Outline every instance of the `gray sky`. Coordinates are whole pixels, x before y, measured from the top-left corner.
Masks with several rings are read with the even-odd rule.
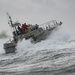
[[[10,32],[11,34],[10,29],[10,28],[7,23],[8,19],[6,14],[7,10],[12,17],[13,21],[14,21],[18,20],[20,23],[24,23],[25,22],[29,24],[34,24],[38,23],[36,24],[41,24],[46,22],[50,20],[54,20],[61,21],[63,22],[63,26],[66,31],[70,33],[73,39],[75,39],[75,34],[74,36],[75,32],[74,34],[75,30],[75,0],[0,0],[0,32],[3,30],[7,30],[9,34]]]

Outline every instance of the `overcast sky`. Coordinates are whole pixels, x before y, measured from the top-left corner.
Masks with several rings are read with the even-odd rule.
[[[18,22],[23,23],[25,22],[29,24],[34,24],[38,23],[36,24],[41,24],[46,22],[50,20],[54,20],[61,21],[63,22],[63,26],[65,30],[71,34],[72,38],[74,38],[75,40],[75,32],[74,34],[75,30],[75,0],[0,0],[0,32],[3,30],[7,30],[9,34],[10,32],[11,34],[10,30],[10,26],[9,28],[7,21],[8,21],[8,19],[6,14],[7,10],[12,17],[13,21],[20,21]]]

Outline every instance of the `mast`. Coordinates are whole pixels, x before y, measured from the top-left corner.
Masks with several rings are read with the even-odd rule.
[[[8,23],[11,28],[13,28],[13,31],[15,29],[16,31],[16,26],[14,26],[13,22],[10,15],[8,14],[10,13],[7,13],[8,19],[9,17]]]
[[[8,12],[7,14],[9,19],[8,24],[12,26],[13,24],[13,22],[10,15],[9,14]]]

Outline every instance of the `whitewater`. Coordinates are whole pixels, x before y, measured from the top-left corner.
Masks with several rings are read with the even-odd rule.
[[[12,54],[14,53],[9,54],[5,54],[5,52],[3,48],[3,43],[5,43],[8,39],[9,38],[1,39],[0,40],[0,75],[75,75],[75,41],[71,41],[69,34],[67,32],[63,31],[63,27],[62,26],[57,28],[49,35],[49,37],[47,39],[37,43],[30,43],[31,39],[27,40],[23,39],[23,40],[18,42],[18,44],[16,48],[16,53]]]

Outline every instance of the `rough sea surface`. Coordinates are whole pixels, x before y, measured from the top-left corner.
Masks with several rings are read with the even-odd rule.
[[[75,75],[75,43],[74,41],[70,41],[69,38],[68,34],[63,32],[62,28],[57,28],[59,29],[54,30],[50,36],[45,40],[42,41],[35,44],[36,43],[31,43],[30,40],[27,40],[23,39],[23,40],[18,42],[17,49],[15,54],[11,53],[13,54],[5,54],[3,47],[3,43],[8,39],[0,39],[0,75]]]

